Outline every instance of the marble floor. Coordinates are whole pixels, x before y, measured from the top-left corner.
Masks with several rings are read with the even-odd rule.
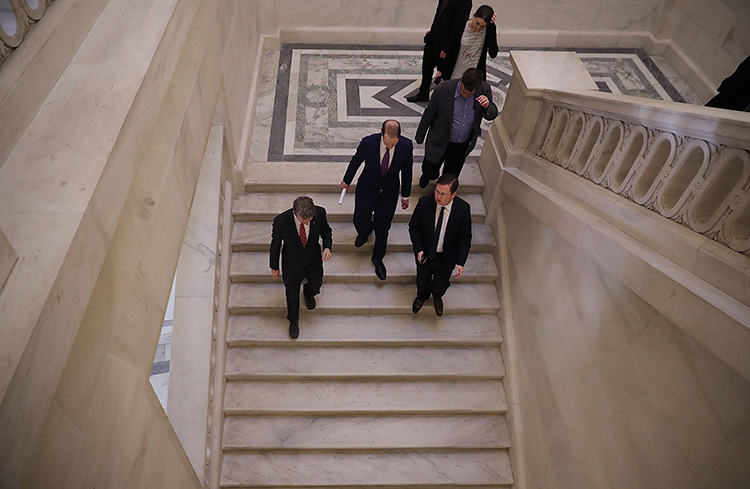
[[[402,124],[404,135],[413,138],[420,117],[426,103],[412,104],[404,98],[415,91],[419,82],[422,55],[420,46],[301,45],[285,43],[279,51],[266,52],[254,123],[249,161],[348,161],[362,136],[378,131],[381,122],[386,118],[397,118]],[[700,104],[698,98],[663,57],[649,57],[642,49],[575,49],[580,58],[602,91],[678,102]],[[501,110],[512,74],[508,48],[504,48],[495,59],[488,59],[488,80],[492,86],[495,102]],[[481,139],[473,153],[474,158],[480,153],[482,145]],[[415,146],[415,155],[423,155],[423,147]],[[485,129],[491,124],[485,120]]]

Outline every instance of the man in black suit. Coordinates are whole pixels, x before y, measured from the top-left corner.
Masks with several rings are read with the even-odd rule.
[[[718,89],[718,94],[704,105],[711,107],[740,111],[750,112],[750,56],[748,56],[738,67],[733,74],[723,80]]]
[[[395,213],[400,190],[402,209],[408,209],[412,178],[413,152],[412,140],[401,136],[400,124],[395,120],[385,120],[381,127],[381,132],[366,137],[362,139],[347,169],[340,185],[341,189],[348,189],[356,173],[364,161],[365,165],[357,183],[353,221],[358,234],[354,245],[360,248],[367,240],[371,232],[375,230],[375,241],[372,259],[378,279],[385,280],[387,272],[383,261],[386,251],[387,240],[393,217]]]
[[[472,5],[471,0],[439,0],[435,15],[431,26],[424,37],[425,46],[423,55],[422,80],[418,93],[412,96],[407,97],[407,101],[414,102],[427,101],[429,97],[429,90],[431,85],[434,67],[445,74],[447,68],[443,65],[450,52],[459,45],[465,25],[471,13]]]
[[[466,158],[473,149],[480,134],[482,119],[493,120],[498,116],[498,110],[492,99],[492,92],[489,84],[483,81],[483,73],[474,67],[466,70],[460,80],[449,80],[442,83],[435,89],[433,96],[422,116],[415,137],[417,144],[423,144],[426,135],[425,155],[422,165],[422,174],[419,181],[420,188],[425,188],[431,180],[437,179],[441,164],[446,163],[443,172],[459,176]]]
[[[287,317],[290,322],[289,333],[291,338],[297,338],[299,334],[299,302],[300,286],[303,279],[307,279],[303,289],[306,306],[310,311],[316,307],[315,295],[319,293],[322,284],[323,270],[322,263],[331,257],[332,237],[332,230],[327,221],[325,209],[314,205],[312,199],[306,196],[300,196],[293,201],[293,208],[280,214],[273,219],[272,236],[270,251],[270,267],[275,281],[282,275],[279,266],[279,257],[281,253],[281,267],[283,271],[283,281],[286,289]],[[321,253],[319,240],[322,240],[323,248]]]
[[[442,297],[450,286],[449,279],[455,267],[455,277],[462,277],[471,245],[471,211],[469,203],[457,196],[458,180],[453,174],[443,174],[437,181],[434,195],[427,195],[420,198],[409,223],[409,232],[417,264],[417,295],[412,306],[412,312],[416,314],[431,294],[437,316],[443,316],[443,304]]]

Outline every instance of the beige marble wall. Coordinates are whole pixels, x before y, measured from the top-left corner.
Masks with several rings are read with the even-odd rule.
[[[168,416],[196,472],[203,481],[205,477],[206,447],[206,427],[209,405],[209,376],[211,372],[212,334],[216,272],[217,241],[219,220],[222,160],[223,130],[221,125],[214,125],[211,130],[179,259],[175,283],[175,295],[168,394]]]
[[[515,364],[524,464],[524,475],[529,488],[717,488],[744,487],[750,483],[750,382],[710,353],[666,317],[538,217],[539,206],[533,211],[506,194],[501,207],[507,250],[508,286],[512,312]]]
[[[706,101],[711,97],[723,78],[732,73],[740,62],[750,55],[750,31],[747,27],[750,23],[750,2],[742,0],[671,0],[672,5],[668,15],[656,33],[659,38],[672,40],[677,50],[668,49],[664,54],[685,80],[694,88],[700,97]]]
[[[35,118],[0,170],[0,224],[20,257],[13,274],[0,295],[0,396],[0,467],[0,487],[198,487],[202,486],[148,381],[161,325],[220,90],[243,82],[227,83],[221,58],[229,45],[238,54],[257,41],[257,31],[228,28],[230,23],[253,25],[256,13],[246,5],[220,0],[176,0],[169,2],[109,0],[100,17]],[[234,58],[231,68],[250,74],[254,54]]]
[[[608,0],[573,0],[562,2],[547,0],[531,0],[520,2],[513,0],[487,0],[498,13],[498,36],[501,46],[531,46],[642,47],[647,36],[666,13],[665,0],[631,0],[627,2]],[[300,0],[261,1],[261,25],[265,33],[280,31],[282,41],[297,42],[323,42],[391,44],[396,43],[419,44],[435,13],[437,0],[337,0],[321,2],[307,2]],[[482,4],[474,1],[474,9]]]

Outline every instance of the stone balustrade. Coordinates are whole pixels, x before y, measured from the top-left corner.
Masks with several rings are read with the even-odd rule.
[[[32,25],[41,20],[47,8],[54,0],[0,0],[0,65],[15,48],[19,46],[30,29]]]
[[[543,142],[536,152],[537,156],[560,166],[712,239],[722,243],[741,253],[750,254],[750,155],[747,150],[715,140],[675,132],[675,127],[659,127],[622,120],[601,113],[553,104]]]

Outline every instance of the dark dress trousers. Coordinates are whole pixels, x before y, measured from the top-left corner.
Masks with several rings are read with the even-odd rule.
[[[428,299],[431,294],[436,297],[442,297],[450,285],[450,277],[456,265],[464,266],[467,260],[472,241],[471,214],[470,204],[456,195],[453,201],[451,211],[449,215],[444,236],[443,251],[432,260],[428,259],[424,265],[416,258],[421,251],[426,255],[432,243],[435,227],[435,219],[437,204],[433,195],[427,195],[420,198],[413,212],[409,225],[409,232],[417,265],[417,296],[423,300]]]
[[[415,139],[418,144],[423,144],[426,135],[425,156],[422,166],[422,173],[429,176],[431,181],[437,178],[440,166],[444,160],[449,141],[453,121],[454,105],[454,97],[459,78],[442,82],[435,90],[431,99],[420,120],[416,133]],[[471,135],[461,158],[459,154],[459,161],[451,168],[446,167],[444,171],[458,176],[466,157],[472,151],[481,132],[481,119],[494,120],[498,114],[497,106],[493,103],[491,87],[487,82],[482,82],[481,86],[475,91],[474,117]],[[490,102],[487,108],[482,107],[475,99],[484,94]]]
[[[299,319],[300,286],[303,279],[307,279],[303,292],[310,297],[319,294],[323,275],[322,249],[332,249],[332,230],[326,218],[326,212],[324,208],[316,206],[316,213],[309,225],[309,231],[307,237],[307,245],[303,248],[296,226],[292,208],[274,217],[272,231],[272,239],[270,247],[270,268],[276,270],[281,269],[283,281],[286,289],[286,298],[288,313],[287,317],[291,322]],[[281,267],[279,267],[279,258],[281,254]],[[322,239],[323,248],[319,245]]]
[[[461,39],[464,27],[471,13],[472,4],[470,0],[439,0],[435,15],[429,33],[424,37],[425,44],[423,56],[422,77],[419,94],[424,97],[428,97],[434,68],[444,73],[446,59],[439,58],[441,50],[448,54]]]
[[[362,139],[347,169],[343,179],[345,183],[350,184],[363,161],[365,166],[357,182],[355,197],[355,206],[353,222],[359,235],[369,235],[374,229],[375,235],[374,257],[381,260],[385,256],[388,234],[399,199],[399,194],[405,198],[409,197],[411,189],[413,158],[413,145],[411,140],[401,136],[395,147],[388,171],[383,177],[381,169],[380,149],[382,136],[379,132]]]

